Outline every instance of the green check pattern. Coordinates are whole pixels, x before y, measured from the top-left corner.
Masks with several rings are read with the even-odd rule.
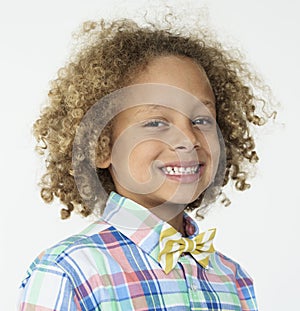
[[[83,310],[103,310],[110,311],[125,310],[157,310],[180,311],[186,310],[217,311],[256,311],[257,309],[252,280],[240,265],[217,251],[211,254],[207,268],[203,268],[191,255],[181,256],[173,269],[166,275],[158,260],[159,250],[159,238],[164,222],[136,203],[113,192],[109,197],[103,217],[79,234],[66,239],[42,253],[31,265],[20,287],[19,310],[37,310],[41,311],[58,310],[68,311]],[[185,215],[186,219],[196,227],[195,234],[199,233],[197,225],[189,216]]]

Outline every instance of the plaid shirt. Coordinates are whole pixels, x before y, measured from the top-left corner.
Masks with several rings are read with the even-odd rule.
[[[37,310],[41,311],[56,310],[163,310],[173,311],[178,310],[220,310],[224,311],[239,310],[257,310],[252,280],[238,264],[218,252],[213,253],[210,259],[208,270],[203,268],[189,255],[181,256],[175,268],[166,276],[158,261],[159,247],[159,237],[163,222],[146,209],[132,201],[111,192],[103,217],[99,221],[92,224],[80,234],[69,238],[42,253],[33,263],[29,269],[27,275],[20,288],[20,295],[19,310]],[[193,220],[193,225],[197,226]]]

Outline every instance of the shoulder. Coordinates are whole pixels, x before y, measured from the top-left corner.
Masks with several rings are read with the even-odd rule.
[[[97,238],[101,232],[105,232],[110,226],[103,222],[99,221],[92,224],[80,233],[65,239],[44,251],[36,258],[27,271],[26,275],[21,284],[19,290],[19,305],[21,309],[29,309],[38,308],[50,310],[77,310],[75,303],[74,293],[73,289],[86,281],[90,275],[85,271],[89,271],[89,261],[84,258],[93,256],[90,255],[92,249],[103,244],[102,238]]]
[[[231,277],[236,280],[240,279],[244,279],[252,283],[252,279],[245,269],[237,262],[231,258],[225,255],[218,251],[216,251],[211,257],[211,263],[214,269],[223,273]]]
[[[100,221],[95,222],[79,233],[71,236],[48,248],[43,251],[33,262],[27,272],[28,277],[33,271],[42,267],[48,267],[53,266],[57,267],[57,269],[61,268],[63,262],[65,258],[70,257],[76,254],[82,254],[86,252],[90,249],[99,245],[104,244],[103,240],[100,237],[102,232],[110,228],[110,225],[100,220]]]

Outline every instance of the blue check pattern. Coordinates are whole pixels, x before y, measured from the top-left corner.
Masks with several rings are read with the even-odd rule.
[[[31,265],[20,287],[19,310],[37,310],[41,311],[58,310],[105,310],[110,311],[125,310],[157,310],[180,311],[186,310],[217,311],[256,311],[257,309],[252,279],[239,264],[218,252],[214,252],[210,257],[208,268],[204,268],[190,255],[181,256],[174,268],[168,275],[164,272],[158,261],[160,232],[163,226],[164,222],[136,203],[113,192],[109,197],[103,217],[79,234],[71,237],[46,250]],[[197,227],[196,223],[190,220],[193,225]]]

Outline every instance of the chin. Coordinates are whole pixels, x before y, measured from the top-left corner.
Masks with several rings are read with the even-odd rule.
[[[176,204],[186,204],[186,205],[191,203],[198,199],[201,194],[206,190],[209,185],[209,183],[206,184],[208,185],[201,185],[201,187],[199,187],[192,189],[188,187],[183,187],[181,186],[176,189],[173,193],[169,195],[168,201],[171,203]]]
[[[186,194],[182,193],[184,194],[176,194],[172,197],[169,198],[168,201],[169,202],[173,204],[187,205],[191,203],[196,200],[199,196],[201,194],[197,194],[189,195],[185,193]]]

